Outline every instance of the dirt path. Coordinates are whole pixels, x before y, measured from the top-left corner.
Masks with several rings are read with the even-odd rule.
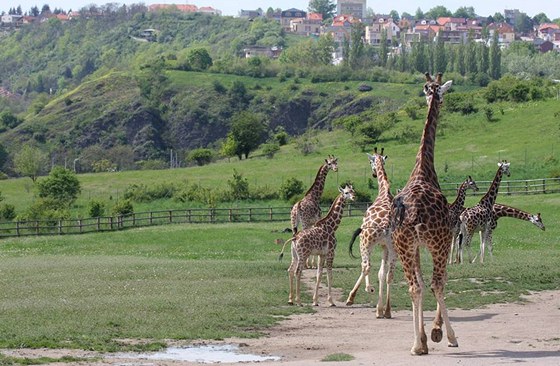
[[[421,366],[522,364],[527,365],[560,366],[560,290],[533,294],[527,297],[528,302],[523,304],[500,304],[474,310],[450,310],[450,317],[459,342],[459,348],[448,348],[445,336],[441,343],[428,342],[430,355],[413,356],[409,354],[413,339],[412,316],[410,311],[393,311],[393,319],[375,319],[374,307],[366,306],[347,307],[341,302],[334,308],[320,306],[315,314],[296,315],[268,330],[267,336],[259,339],[227,339],[223,342],[208,342],[216,345],[221,343],[241,345],[241,353],[281,357],[280,361],[257,362],[259,366],[358,365],[408,365]],[[110,365],[143,366],[153,365],[180,366],[201,365],[195,362],[163,361],[140,359],[121,358],[79,363],[101,366]],[[26,350],[8,351],[3,349],[2,353],[22,357],[37,357],[41,356],[58,357],[69,355],[80,357],[97,356],[93,353],[62,350]],[[324,356],[340,353],[352,355],[354,360],[346,362],[321,362]],[[434,312],[425,312],[427,330],[429,334]]]

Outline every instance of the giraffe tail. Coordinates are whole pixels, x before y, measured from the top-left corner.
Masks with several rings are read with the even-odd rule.
[[[293,239],[293,237],[285,241],[282,247],[282,249],[278,259],[280,262],[283,259],[284,251],[286,244],[292,241]]]
[[[403,222],[405,218],[406,212],[406,207],[403,201],[402,197],[396,197],[393,201],[393,211],[392,224],[393,228],[400,226]]]
[[[351,239],[349,246],[349,254],[351,258],[356,258],[353,254],[352,250],[353,244],[357,236],[361,233],[362,229],[360,226],[357,230],[355,230]]]

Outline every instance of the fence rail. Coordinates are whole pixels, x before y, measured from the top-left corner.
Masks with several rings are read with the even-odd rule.
[[[0,237],[13,237],[37,235],[52,235],[75,234],[120,230],[129,228],[178,223],[187,223],[191,224],[202,223],[266,222],[290,221],[291,206],[282,207],[228,208],[197,208],[140,212],[127,215],[79,219],[57,220],[42,220],[7,222],[0,222]],[[499,195],[560,193],[560,178],[523,180],[501,181]],[[352,202],[347,204],[344,215],[348,217],[362,216],[370,203],[364,202]],[[452,202],[455,192],[461,183],[442,183],[442,190]],[[480,192],[469,192],[469,194],[482,195],[487,191],[492,181],[481,181],[476,183]],[[327,212],[329,205],[322,206],[323,212]]]

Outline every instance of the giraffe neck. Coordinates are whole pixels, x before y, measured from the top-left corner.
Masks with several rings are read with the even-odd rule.
[[[531,221],[532,215],[529,213],[515,208],[510,206],[499,204],[493,204],[493,211],[496,218],[507,217],[514,218],[527,221]]]
[[[322,226],[327,228],[332,231],[336,231],[341,222],[344,207],[346,202],[342,194],[339,195],[335,200],[331,206],[326,216],[318,222],[317,222],[316,226]]]
[[[466,191],[468,187],[468,183],[466,181],[461,184],[461,185],[458,190],[457,196],[455,200],[452,204],[452,206],[457,207],[463,207],[465,202],[466,196]]]
[[[323,192],[326,178],[329,168],[327,164],[323,164],[318,171],[314,182],[305,195],[311,197],[314,201],[319,202]]]
[[[383,157],[379,155],[377,155],[375,162],[376,166],[376,170],[378,185],[378,193],[379,195],[386,194],[390,192],[390,186],[384,166]]]
[[[501,167],[499,167],[494,179],[486,194],[481,198],[480,203],[487,206],[490,209],[492,209],[492,205],[495,203],[497,196],[499,188],[500,183],[503,175],[503,172]]]
[[[415,166],[411,174],[411,179],[418,179],[432,184],[439,188],[439,185],[434,164],[434,154],[437,124],[437,120],[439,113],[439,104],[435,97],[432,97],[429,107],[424,129],[419,150],[417,154]]]

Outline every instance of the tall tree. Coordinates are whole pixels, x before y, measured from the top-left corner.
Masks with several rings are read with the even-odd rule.
[[[332,34],[327,33],[320,36],[317,42],[316,47],[316,56],[317,56],[316,60],[321,64],[328,65],[332,63],[333,57],[333,53],[335,49],[335,43]]]
[[[384,67],[387,63],[388,55],[389,48],[388,50],[388,40],[387,33],[386,29],[383,29],[381,33],[380,46],[380,65]]]
[[[489,53],[489,71],[488,73],[491,78],[496,80],[501,78],[501,51],[498,42],[498,33],[499,32],[495,31],[491,43]]]
[[[336,8],[336,4],[331,0],[309,0],[308,11],[314,13],[318,13],[322,14],[323,20],[332,19],[334,15]]]
[[[466,7],[468,6],[462,6],[457,9],[453,15],[454,17],[461,18],[476,18],[476,14],[474,9],[472,6]]]
[[[351,32],[350,49],[349,58],[350,66],[353,68],[358,66],[361,58],[364,52],[363,36],[364,26],[362,22],[357,22],[352,25]]]
[[[434,62],[434,68],[433,73],[440,72],[444,73],[446,71],[447,61],[445,49],[445,45],[443,37],[443,32],[441,29],[438,34],[435,47]]]

